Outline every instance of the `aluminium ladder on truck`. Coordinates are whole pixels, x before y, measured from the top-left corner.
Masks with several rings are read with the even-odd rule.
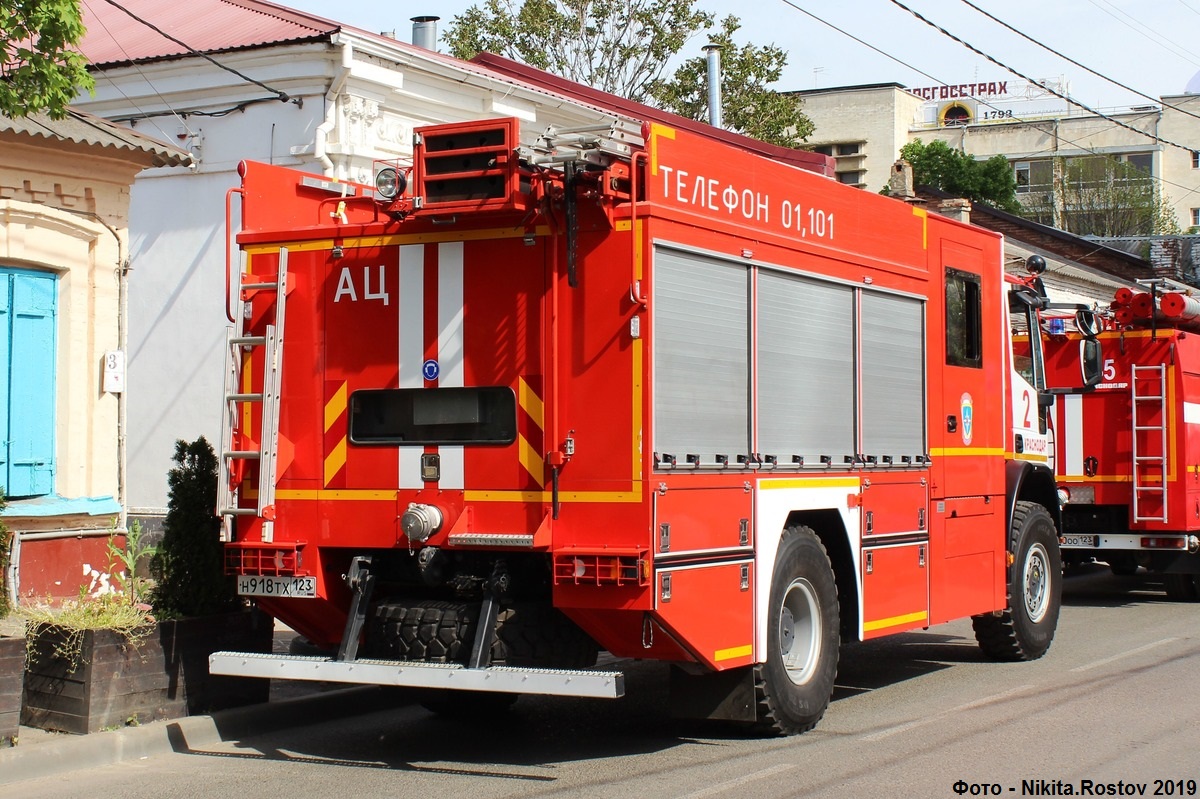
[[[222,417],[217,512],[222,520],[221,541],[233,541],[233,519],[237,516],[252,516],[262,519],[262,541],[272,542],[279,425],[279,410],[286,302],[288,250],[280,247],[276,281],[261,282],[262,277],[244,272],[237,272],[237,296],[234,326],[227,329],[224,399]],[[253,335],[247,328],[250,323],[245,307],[257,292],[270,292],[276,296],[272,305],[273,319],[267,323],[263,335]],[[255,507],[241,507],[242,474],[247,461],[258,461],[257,503]],[[252,404],[261,404],[261,425],[257,439],[249,433]],[[249,384],[253,379],[251,360],[257,353],[263,360],[261,385],[256,387]]]
[[[1132,476],[1133,522],[1167,522],[1167,479],[1168,475],[1166,402],[1167,370],[1165,365],[1134,365],[1131,372]]]

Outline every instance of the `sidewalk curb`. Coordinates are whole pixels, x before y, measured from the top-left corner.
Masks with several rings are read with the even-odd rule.
[[[175,752],[183,752],[292,727],[298,727],[408,703],[408,699],[375,686],[360,686],[204,715],[157,721],[142,726],[85,735],[63,735],[30,745],[0,749],[0,786],[86,768],[91,768]]]

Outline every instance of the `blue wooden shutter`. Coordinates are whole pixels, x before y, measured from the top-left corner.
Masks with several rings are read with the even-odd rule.
[[[57,280],[55,276],[41,273],[13,271],[11,281],[8,428],[8,469],[7,494],[15,497],[44,495],[53,492],[55,468],[54,457],[55,433],[56,321]]]
[[[12,276],[0,269],[0,488],[7,494],[12,494],[9,489],[8,458],[9,403],[11,394],[10,387],[10,371],[11,319],[10,310],[12,283]]]

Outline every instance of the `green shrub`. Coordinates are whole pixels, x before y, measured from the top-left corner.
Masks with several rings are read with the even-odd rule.
[[[215,514],[218,473],[218,460],[210,444],[202,435],[195,442],[177,441],[173,460],[176,465],[168,474],[169,498],[163,538],[151,562],[151,573],[156,583],[151,595],[151,602],[159,619],[214,614],[235,608],[238,604],[232,577],[224,574],[222,544],[219,539],[220,521]]]

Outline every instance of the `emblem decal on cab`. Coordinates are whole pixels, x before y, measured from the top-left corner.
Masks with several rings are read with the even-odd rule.
[[[961,420],[962,418],[961,433],[962,439],[964,446],[970,446],[973,436],[973,402],[970,393],[964,393],[961,398]]]

